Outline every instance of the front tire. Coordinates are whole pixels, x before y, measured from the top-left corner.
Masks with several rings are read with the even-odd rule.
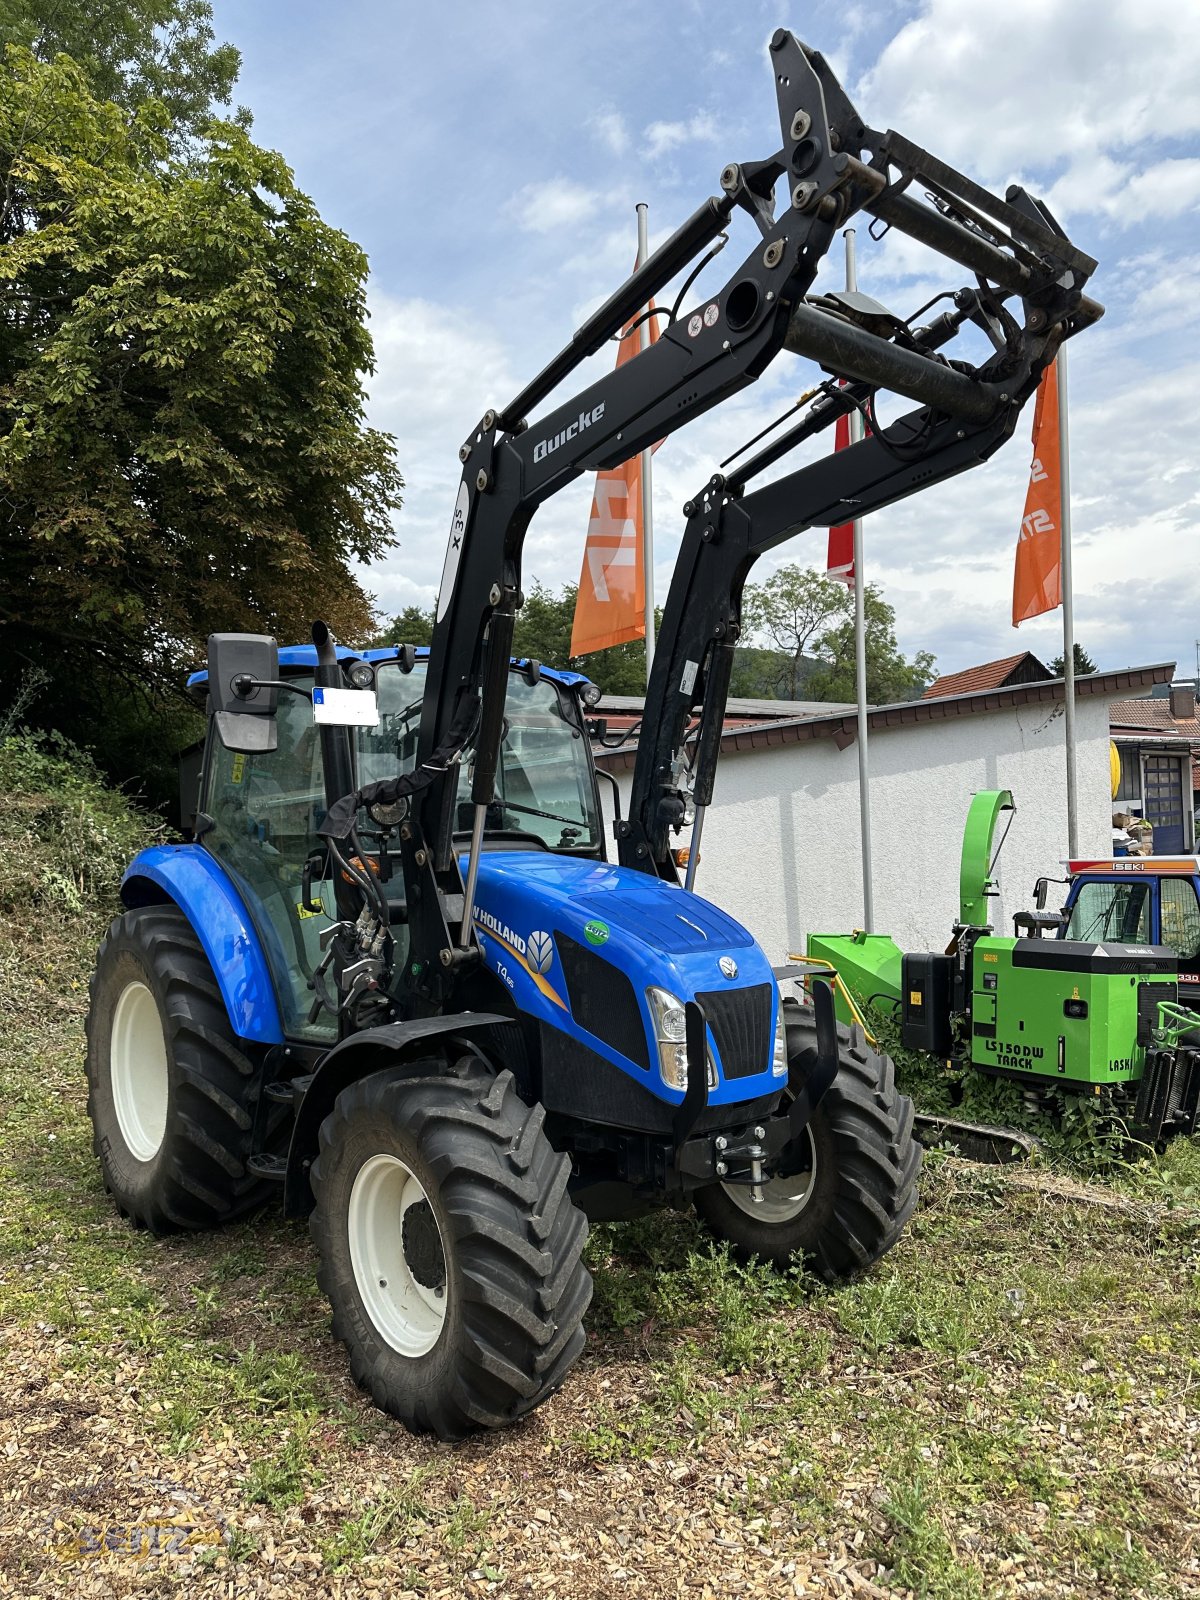
[[[248,1172],[259,1086],[257,1069],[230,1026],[214,973],[187,919],[175,905],[152,905],[127,912],[112,923],[101,945],[90,987],[86,1065],[94,1146],[108,1187],[123,1214],[155,1233],[204,1228],[230,1221],[260,1207],[269,1187]]]
[[[921,1148],[913,1136],[912,1101],[896,1092],[892,1061],[869,1046],[860,1030],[838,1025],[839,1069],[813,1112],[790,1163],[795,1172],[764,1185],[764,1202],[756,1206],[745,1186],[721,1183],[698,1190],[693,1198],[698,1213],[717,1238],[729,1243],[740,1260],[758,1257],[781,1267],[803,1260],[828,1282],[848,1277],[871,1267],[896,1243],[916,1204]],[[796,1094],[816,1061],[816,1026],[812,1011],[785,1001],[790,1090]],[[777,1114],[785,1116],[791,1094]]]
[[[333,1307],[333,1331],[348,1347],[353,1375],[379,1406],[413,1430],[456,1441],[477,1428],[503,1426],[533,1409],[557,1389],[584,1347],[583,1318],[591,1298],[591,1278],[581,1259],[588,1223],[567,1194],[570,1159],[553,1151],[542,1130],[544,1112],[520,1101],[510,1072],[494,1077],[466,1063],[452,1073],[429,1061],[371,1075],[343,1091],[320,1131],[320,1151],[310,1173],[316,1202],[310,1225],[319,1255],[319,1284]]]

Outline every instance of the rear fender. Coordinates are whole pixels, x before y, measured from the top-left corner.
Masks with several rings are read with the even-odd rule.
[[[127,869],[119,892],[126,908],[174,902],[190,922],[213,969],[232,1028],[239,1038],[265,1044],[282,1043],[284,1036],[277,999],[265,955],[246,908],[222,866],[200,844],[155,846],[138,853]]]
[[[459,1052],[476,1049],[470,1036],[514,1019],[500,1014],[469,1011],[383,1025],[354,1034],[330,1049],[320,1062],[297,1111],[289,1149],[284,1194],[285,1215],[304,1215],[312,1206],[309,1170],[318,1150],[320,1126],[332,1110],[338,1095],[353,1083],[377,1071],[416,1064],[434,1053],[444,1055],[457,1048]]]

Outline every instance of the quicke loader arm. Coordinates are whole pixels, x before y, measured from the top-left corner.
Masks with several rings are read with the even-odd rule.
[[[413,956],[406,978],[414,1011],[440,1010],[478,954],[471,926],[476,871],[503,733],[504,693],[520,590],[523,539],[538,505],[581,473],[613,467],[753,382],[785,346],[851,382],[851,404],[888,387],[922,404],[914,419],[886,431],[906,442],[893,448],[874,440],[745,499],[712,485],[691,513],[650,695],[677,730],[695,704],[723,710],[741,583],[752,556],[807,526],[873,509],[986,457],[1011,433],[1017,414],[1063,336],[1102,314],[1081,292],[1096,263],[1070,245],[1044,209],[1017,190],[1003,203],[899,136],[866,128],[821,56],[781,29],[770,42],[783,146],[767,159],[726,166],[720,196],[706,201],[585,324],[541,373],[504,408],[486,413],[459,451],[463,467],[437,605],[420,731],[419,761],[425,764],[478,696],[472,734],[474,831],[465,886],[455,858],[457,767],[437,773],[400,830]],[[987,283],[961,312],[984,326],[997,349],[985,366],[950,365],[935,353],[942,325],[924,339],[805,299],[837,230],[862,209],[970,268]],[[763,237],[717,294],[664,328],[657,342],[529,426],[526,416],[720,235],[738,205],[752,215]],[[666,872],[661,777],[645,783],[621,859]],[[828,399],[811,433],[833,421],[846,401]],[[1002,301],[1020,295],[1025,324],[1018,328]],[[780,454],[778,445],[741,472],[742,481]],[[906,192],[916,181],[933,197],[929,205]],[[774,191],[785,178],[786,202],[776,217]],[[662,772],[662,738],[654,742],[654,773]],[[745,555],[729,559],[738,540]]]

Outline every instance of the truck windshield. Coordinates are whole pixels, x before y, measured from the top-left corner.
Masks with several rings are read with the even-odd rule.
[[[506,724],[496,781],[496,797],[488,812],[485,833],[498,839],[531,842],[552,850],[593,853],[600,848],[601,832],[588,749],[580,725],[570,714],[565,692],[547,678],[531,685],[522,673],[510,672],[505,708]],[[377,727],[359,732],[359,782],[361,786],[413,769],[426,673],[424,661],[406,675],[396,663],[384,662],[376,670],[380,719]],[[473,821],[469,759],[463,762],[458,790],[456,830],[469,833]]]
[[[1084,883],[1071,910],[1065,938],[1079,941],[1145,944],[1150,942],[1150,885],[1146,882],[1093,881]]]

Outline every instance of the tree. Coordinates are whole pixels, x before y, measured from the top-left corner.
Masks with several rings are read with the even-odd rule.
[[[894,608],[885,601],[876,585],[866,584],[864,594],[866,679],[865,698],[869,704],[884,705],[919,697],[935,676],[935,656],[924,649],[908,660],[900,652],[894,632]],[[805,696],[814,700],[848,702],[856,699],[856,668],[854,622],[852,614],[824,633],[820,643],[821,658],[805,685]]]
[[[1076,640],[1073,644],[1073,660],[1075,675],[1094,674],[1099,669],[1086,651]],[[1051,674],[1055,678],[1063,676],[1065,666],[1065,654],[1061,653],[1049,663]]]
[[[56,721],[74,730],[95,718],[99,675],[144,684],[176,684],[211,630],[248,630],[303,637],[313,616],[324,616],[343,637],[361,637],[371,628],[371,605],[348,563],[371,560],[395,542],[391,521],[402,487],[390,437],[365,426],[363,376],[373,370],[373,347],[365,326],[366,257],[350,240],[324,223],[279,156],[256,147],[234,123],[212,124],[184,158],[171,155],[158,101],[129,114],[93,94],[82,69],[62,54],[49,64],[10,46],[0,87],[0,461],[0,699],[33,660],[56,680],[46,695]]]
[[[770,576],[762,585],[747,585],[743,598],[744,634],[765,636],[771,646],[784,658],[784,670],[776,692],[784,698],[799,699],[802,684],[808,676],[806,657],[814,656],[828,629],[846,614],[848,603],[845,585],[811,569],[788,563]]]
[[[843,584],[811,568],[790,564],[783,566],[761,585],[747,585],[743,600],[744,638],[766,637],[780,665],[778,692],[785,698],[852,702],[856,697],[853,597]],[[864,596],[866,628],[867,700],[873,704],[884,704],[918,696],[933,678],[934,655],[922,650],[908,661],[899,650],[894,631],[894,610],[883,598],[877,586],[867,584]]]
[[[50,63],[61,53],[70,56],[82,69],[95,96],[134,111],[154,99],[163,107],[172,137],[180,143],[198,134],[213,114],[214,105],[229,105],[240,66],[240,54],[232,45],[215,43],[210,0],[51,0],[0,0],[0,42],[24,46],[39,62]],[[240,108],[235,119],[248,126],[249,114]]]
[[[415,604],[410,604],[394,617],[384,630],[370,641],[374,647],[405,644],[427,646],[431,641],[434,622],[434,608],[426,610]]]

